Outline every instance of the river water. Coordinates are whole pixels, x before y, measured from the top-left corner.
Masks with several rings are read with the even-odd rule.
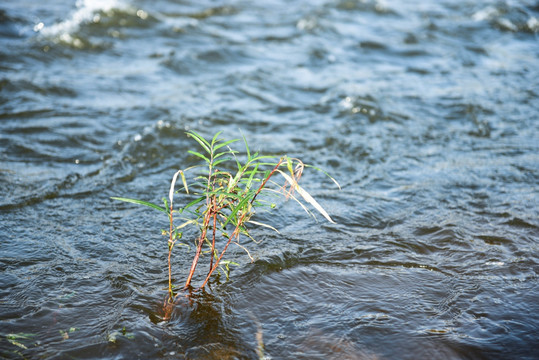
[[[530,0],[428,0],[424,1],[372,0],[223,1],[219,0],[109,0],[50,1],[8,0],[0,5],[0,357],[14,359],[256,359],[261,334],[265,359],[538,359],[539,339],[539,98],[539,2]],[[184,134],[192,129],[209,138],[220,129],[228,139],[244,134],[252,148],[268,154],[289,154],[326,170],[341,183],[341,191],[318,172],[306,171],[302,184],[325,207],[337,224],[311,219],[293,202],[281,203],[268,220],[281,234],[265,229],[253,230],[259,245],[242,238],[254,261],[239,247],[229,249],[229,259],[235,262],[229,281],[215,279],[205,292],[182,298],[167,322],[161,305],[167,284],[165,215],[148,209],[110,200],[114,195],[160,202],[176,169],[190,166],[194,160],[186,151],[197,146]],[[174,255],[174,279],[184,282],[193,250],[179,249]]]

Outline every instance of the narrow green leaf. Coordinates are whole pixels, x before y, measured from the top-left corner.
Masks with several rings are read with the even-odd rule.
[[[254,173],[255,175],[258,174],[263,174],[264,171],[258,170],[258,168],[260,165],[258,162],[256,165],[255,163],[256,172],[253,168],[253,170],[249,170],[245,171],[244,175],[247,176],[249,176]]]
[[[218,142],[222,141],[222,139],[218,139],[218,136],[223,132],[221,131],[220,131],[216,133],[212,139],[211,144],[211,148],[213,149],[215,144]]]
[[[258,161],[264,159],[273,159],[277,158],[275,156],[261,155],[262,156],[257,156],[252,158],[252,161]],[[276,162],[272,163],[260,163],[260,165],[273,166],[274,166],[278,163]]]
[[[36,336],[36,334],[30,333],[14,333],[16,334],[11,333],[5,336],[10,340],[23,339],[30,339]]]
[[[25,350],[29,349],[25,345],[17,341],[10,339],[7,340],[10,342],[10,343],[23,349]]]
[[[217,195],[219,196],[224,195],[224,196],[233,198],[238,199],[242,198],[242,196],[234,193],[222,191],[211,191],[206,194],[213,195]]]
[[[213,165],[214,167],[224,162],[232,160],[232,158],[228,157],[227,158],[219,159],[221,160],[214,161]]]
[[[210,164],[210,160],[205,156],[197,152],[189,150],[188,153],[189,153],[203,159],[204,160],[209,164]]]
[[[191,130],[186,133],[190,136],[193,136],[197,138],[201,141],[207,146],[208,146],[209,148],[210,144],[204,137],[192,130]]]
[[[247,141],[244,135],[242,133],[242,135],[244,142],[247,154],[247,156],[250,162],[251,159],[250,152],[250,151]]]
[[[245,195],[245,196],[237,205],[232,211],[230,215],[227,218],[224,224],[223,223],[223,227],[227,225],[230,221],[236,214],[241,208],[243,208],[246,203],[250,201],[255,192],[251,191]]]
[[[253,179],[254,175],[257,173],[258,165],[259,164],[256,164],[254,170],[252,171],[250,176],[245,186],[247,191],[248,190],[249,190],[251,186]]]
[[[168,213],[167,209],[165,209],[155,204],[148,202],[140,200],[132,199],[128,198],[112,197],[111,198],[111,199],[137,204],[143,205],[157,210],[165,213],[168,214]]]
[[[287,167],[292,177],[293,176],[294,176],[293,166],[292,165],[292,161],[291,159],[287,157],[286,159]]]
[[[234,159],[236,162],[238,169],[242,168],[241,167],[241,165],[236,155],[239,152],[235,151],[230,151],[230,153],[234,158]]]
[[[277,165],[278,162],[262,162],[257,160],[264,159],[275,159],[275,157],[273,156],[260,156],[256,158],[252,158],[250,162],[248,162],[249,167],[250,166],[254,166],[254,164],[258,164],[260,167],[265,166],[273,168]],[[283,166],[285,164],[283,163],[279,166]]]
[[[208,154],[211,154],[210,145],[205,139],[195,132],[194,131],[191,131],[187,132],[187,135],[191,137],[196,141],[205,149]]]
[[[183,212],[184,211],[190,207],[200,202],[206,198],[205,196],[202,196],[192,201],[184,207],[183,208],[181,211]]]
[[[186,221],[180,225],[175,227],[177,231],[178,230],[181,229],[187,226],[187,225],[192,224],[196,225],[196,221],[194,220],[188,220]],[[181,236],[180,237],[181,239]]]
[[[179,174],[181,175],[182,182],[184,186],[186,193],[189,194],[189,191],[185,176],[184,172],[183,171]]]
[[[218,153],[214,153],[213,159],[215,160],[216,159],[224,155],[230,154],[230,152],[226,151],[224,152]]]
[[[228,145],[235,142],[239,140],[240,139],[232,139],[234,140],[230,140],[223,143],[218,144],[213,147],[214,151],[218,150],[219,149],[224,146]]]
[[[341,187],[339,183],[338,183],[336,179],[335,179],[325,171],[315,166],[305,164],[305,167],[309,167],[321,172],[331,179],[337,186],[340,190],[341,188]]]

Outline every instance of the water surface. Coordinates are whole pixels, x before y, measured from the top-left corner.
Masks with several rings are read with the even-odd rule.
[[[39,2],[26,0],[3,2],[0,9],[0,355],[8,359],[257,359],[257,333],[262,333],[267,359],[537,359],[539,328],[539,206],[538,43],[539,5],[533,1],[424,1],[419,3],[388,0],[247,1],[93,0]],[[264,228],[252,233],[262,244],[241,240],[256,260],[252,263],[240,247],[230,248],[229,259],[241,264],[233,268],[230,281],[214,281],[206,292],[182,299],[167,322],[162,305],[167,277],[166,240],[159,232],[168,225],[165,215],[108,199],[113,195],[161,202],[174,171],[191,165],[195,159],[186,153],[196,145],[184,135],[190,129],[209,137],[220,129],[227,138],[244,134],[253,149],[274,155],[289,154],[324,168],[341,182],[341,191],[319,173],[308,171],[301,180],[336,221],[335,225],[307,218],[293,201],[278,205],[278,212],[260,217],[280,229],[280,235]],[[185,280],[192,251],[176,251],[174,277],[180,284]]]

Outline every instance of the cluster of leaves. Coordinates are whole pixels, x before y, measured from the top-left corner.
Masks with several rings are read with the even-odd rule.
[[[265,197],[259,196],[263,191],[271,199],[278,197],[292,198],[297,201],[308,213],[312,215],[303,202],[309,203],[329,221],[334,222],[327,213],[310,194],[298,184],[306,165],[298,159],[285,156],[278,158],[252,153],[245,139],[246,160],[241,162],[239,153],[229,147],[240,139],[228,140],[221,139],[219,132],[209,141],[191,130],[187,135],[196,141],[200,147],[201,151],[188,151],[199,160],[200,164],[176,172],[171,182],[168,199],[164,199],[164,207],[141,200],[114,197],[114,199],[148,206],[167,214],[169,221],[169,230],[164,232],[168,237],[169,292],[170,300],[174,298],[171,269],[171,254],[174,247],[182,238],[184,228],[188,226],[198,227],[199,235],[195,241],[195,253],[184,288],[189,288],[202,253],[207,252],[211,254],[208,272],[200,288],[204,287],[219,266],[225,266],[227,270],[231,262],[222,258],[232,242],[246,250],[238,241],[241,234],[251,238],[246,223],[268,227],[276,231],[272,226],[252,220],[257,208],[275,208],[274,204]],[[184,206],[174,210],[174,195],[179,192],[185,194],[190,201]],[[283,177],[285,184],[279,184],[272,179],[277,174]],[[182,186],[176,192],[176,184],[180,177]],[[181,225],[175,225],[175,219],[181,219]],[[220,250],[216,247],[222,245]]]

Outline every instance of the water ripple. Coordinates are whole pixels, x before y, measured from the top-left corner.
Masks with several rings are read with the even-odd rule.
[[[257,358],[258,336],[262,335],[268,358],[351,359],[455,358],[531,358],[537,328],[538,151],[536,42],[538,10],[534,1],[425,1],[419,4],[391,0],[287,1],[256,2],[95,0],[34,2],[25,0],[0,5],[0,228],[1,357],[198,358]],[[302,184],[327,209],[337,224],[307,217],[293,201],[279,204],[276,212],[260,212],[255,216],[281,230],[252,229],[259,246],[242,237],[241,244],[251,251],[253,263],[240,247],[231,248],[227,256],[241,265],[233,267],[230,281],[215,277],[206,293],[189,294],[172,307],[163,302],[167,285],[166,240],[160,230],[168,226],[165,214],[110,200],[109,196],[123,196],[161,203],[175,170],[193,165],[196,158],[185,151],[195,145],[184,133],[192,129],[209,138],[219,129],[226,138],[238,137],[238,128],[254,150],[279,156],[285,153],[325,169],[342,184],[340,192],[324,174],[308,168]],[[183,283],[192,252],[187,249],[173,253],[175,283]],[[194,231],[184,233],[186,239],[194,238]]]

